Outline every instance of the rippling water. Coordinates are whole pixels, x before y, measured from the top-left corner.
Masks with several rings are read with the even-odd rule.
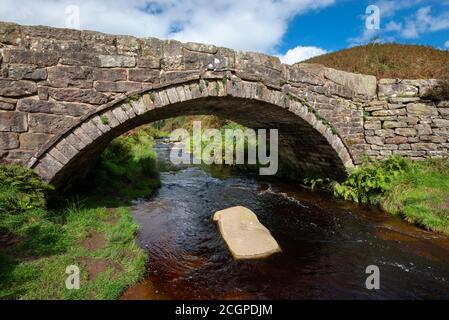
[[[292,183],[260,181],[254,177],[230,173],[217,176],[199,167],[184,167],[174,171],[161,172],[162,186],[151,199],[139,202],[131,208],[135,219],[141,226],[139,237],[140,245],[149,253],[148,278],[124,294],[123,299],[362,299],[449,298],[449,239],[414,227],[378,211],[357,207],[345,202],[336,201],[323,194],[309,192]],[[264,260],[234,261],[211,218],[214,212],[237,205],[246,206],[255,212],[263,224],[268,227],[284,251]],[[381,290],[368,291],[365,287],[365,268],[370,265],[377,265],[380,269]],[[168,145],[158,143],[158,154],[161,161],[167,160]]]

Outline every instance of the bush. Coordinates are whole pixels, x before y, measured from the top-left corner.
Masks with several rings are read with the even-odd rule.
[[[390,189],[393,181],[397,178],[398,175],[408,170],[411,166],[411,161],[398,156],[393,156],[384,161],[378,161],[367,163],[355,169],[343,183],[333,182],[332,181],[331,186],[334,196],[359,203],[368,204],[366,203],[376,204],[378,203],[382,194]]]
[[[440,101],[449,100],[449,76],[439,80],[436,86],[431,89],[426,95],[426,99],[427,98],[434,101]]]
[[[19,214],[31,209],[45,208],[46,203],[45,196],[45,192],[53,189],[50,185],[43,183],[33,171],[17,165],[0,165],[0,215],[9,214]]]
[[[390,189],[393,181],[402,173],[409,170],[412,166],[412,162],[408,159],[397,156],[390,156],[387,160],[383,161],[366,162],[353,170],[344,182],[340,183],[327,178],[317,177],[309,177],[304,179],[304,183],[313,189],[317,188],[326,189],[332,192],[335,197],[359,203],[368,204],[366,203],[374,204],[378,203],[382,194]]]

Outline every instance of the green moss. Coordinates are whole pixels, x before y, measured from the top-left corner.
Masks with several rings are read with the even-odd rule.
[[[109,125],[109,120],[107,116],[106,115],[102,115],[101,117],[100,115],[100,119],[103,125]]]

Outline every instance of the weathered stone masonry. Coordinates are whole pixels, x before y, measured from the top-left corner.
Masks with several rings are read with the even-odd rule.
[[[0,23],[0,157],[3,162],[24,164],[35,169],[46,180],[56,182],[65,180],[90,166],[94,159],[114,137],[142,124],[169,117],[192,114],[214,114],[234,120],[251,127],[279,128],[281,137],[281,155],[291,174],[312,171],[338,176],[348,167],[359,163],[364,155],[381,159],[393,153],[418,158],[448,155],[449,123],[449,105],[446,101],[438,104],[422,100],[421,96],[433,85],[434,80],[382,80],[376,81],[375,77],[348,73],[317,65],[299,64],[293,66],[281,64],[278,58],[250,52],[239,52],[210,45],[108,35],[96,32],[37,27],[20,26],[15,24]]]

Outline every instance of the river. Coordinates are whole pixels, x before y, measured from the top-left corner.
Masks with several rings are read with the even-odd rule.
[[[135,221],[140,224],[139,243],[149,255],[147,278],[143,282],[131,287],[121,299],[412,299],[449,298],[449,238],[417,228],[374,208],[359,207],[350,203],[333,199],[326,194],[308,191],[297,184],[273,180],[265,180],[227,168],[206,169],[198,166],[172,167],[165,165],[166,169],[161,172],[162,187],[149,199],[137,201],[131,208]],[[246,206],[255,212],[263,224],[270,230],[281,246],[283,252],[262,260],[234,261],[211,218],[214,212],[237,205]],[[380,290],[368,290],[365,285],[366,268],[371,265],[378,266],[380,271]],[[170,145],[158,141],[156,149],[160,163],[167,164]]]

